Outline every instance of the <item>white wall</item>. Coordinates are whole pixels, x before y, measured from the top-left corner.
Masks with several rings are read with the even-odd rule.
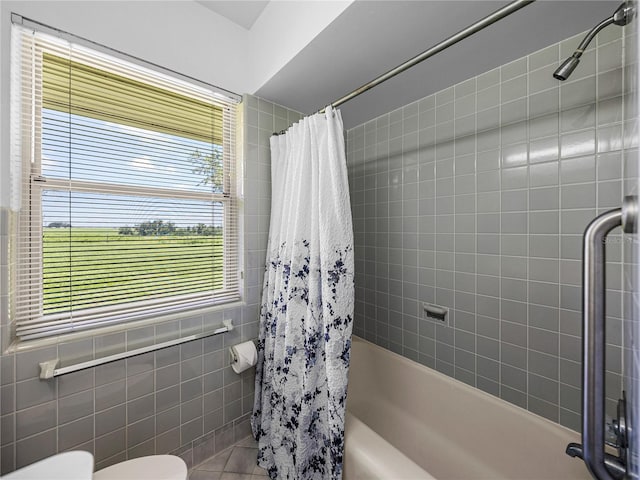
[[[9,1],[1,0],[0,5],[0,90],[2,107],[0,117],[0,207],[8,205],[8,147],[10,39],[11,12],[13,12],[148,61],[241,94],[250,88],[247,57],[248,31],[195,2],[187,1]]]
[[[247,46],[247,31],[241,27],[195,2],[187,1],[118,1],[98,0],[85,2],[73,1],[1,1],[2,9],[5,13],[14,12],[140,58],[240,93],[249,88],[248,69],[245,61]],[[4,18],[3,29],[9,26],[10,18]]]
[[[271,1],[257,20],[249,33],[249,53],[251,61],[251,85],[250,92],[255,92],[292,59],[349,6],[354,0],[326,1],[296,0],[298,1]]]
[[[250,31],[191,0],[173,1],[154,0],[142,1],[97,0],[89,1],[48,0],[24,1],[0,0],[0,99],[2,107],[0,114],[0,207],[8,206],[9,107],[10,24],[12,12],[148,61],[240,94],[254,92],[276,73],[350,5],[353,0],[326,1],[271,1]]]

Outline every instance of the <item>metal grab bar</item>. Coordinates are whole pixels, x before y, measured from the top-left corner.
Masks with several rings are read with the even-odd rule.
[[[620,225],[627,234],[633,232],[636,218],[636,197],[626,197],[622,208],[609,211],[600,215],[589,224],[585,231],[583,239],[582,305],[583,313],[583,360],[582,383],[583,387],[582,408],[582,457],[591,474],[598,480],[617,480],[621,478],[620,472],[625,472],[625,465],[617,458],[605,454],[605,292],[605,257],[606,235]]]
[[[63,367],[58,367],[60,360],[54,359],[39,363],[40,369],[40,379],[45,380],[77,371],[136,356],[188,342],[231,331],[235,328],[234,327],[231,319],[223,320],[223,326],[217,328],[213,330],[198,333],[159,343],[146,346],[131,350]]]
[[[622,209],[618,208],[600,215],[590,223],[585,231],[583,239],[583,296],[582,300],[583,314],[583,364],[582,381],[583,385],[582,424],[583,459],[592,475],[598,480],[615,480],[604,464],[605,457],[604,453],[605,395],[604,390],[605,380],[605,238],[610,231],[622,224]]]
[[[611,472],[615,478],[622,479],[626,473],[626,467],[621,463],[619,458],[606,452],[604,455],[604,463],[607,470]],[[582,445],[575,443],[570,443],[566,449],[566,454],[572,457],[577,457],[584,460],[583,456]]]

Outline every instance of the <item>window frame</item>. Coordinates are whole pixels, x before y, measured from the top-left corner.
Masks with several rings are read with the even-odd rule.
[[[193,191],[149,186],[140,186],[74,179],[45,178],[42,171],[42,102],[36,102],[35,96],[30,106],[32,118],[27,129],[24,125],[21,132],[22,148],[22,188],[28,191],[22,198],[29,198],[29,205],[23,205],[18,217],[18,233],[25,227],[29,230],[26,249],[40,261],[30,261],[28,265],[15,265],[18,277],[28,276],[29,282],[14,282],[16,289],[15,302],[38,303],[38,308],[28,308],[33,315],[26,319],[18,317],[13,319],[13,337],[18,341],[45,340],[75,333],[95,335],[107,329],[126,330],[143,322],[160,322],[206,310],[228,308],[242,302],[243,295],[242,280],[240,186],[238,182],[239,164],[236,154],[236,131],[237,127],[236,106],[228,99],[224,102],[211,102],[222,109],[223,193]],[[145,299],[77,310],[86,313],[110,312],[107,318],[96,317],[74,326],[74,308],[61,313],[43,314],[44,260],[43,191],[83,192],[129,195],[137,197],[170,198],[221,203],[223,208],[222,289],[164,297],[157,301]],[[39,54],[34,57],[36,71],[32,88],[42,94],[43,54],[47,50],[40,45]],[[21,258],[22,236],[17,233],[17,258]],[[151,72],[155,71],[135,60],[125,59],[130,63]],[[35,333],[20,334],[20,328],[25,326]],[[59,322],[60,328],[48,328],[49,322]],[[120,55],[112,57],[117,61],[121,61]],[[36,331],[39,326],[43,328],[42,332]],[[215,296],[222,297],[217,302]],[[104,55],[99,49],[95,52]],[[32,268],[35,263],[39,268]]]

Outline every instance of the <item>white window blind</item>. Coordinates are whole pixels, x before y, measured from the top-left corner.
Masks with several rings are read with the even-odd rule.
[[[235,103],[206,88],[16,25],[12,28],[12,122],[19,122],[12,139],[12,174],[20,183],[19,228],[15,253],[17,257],[15,316],[17,336],[24,340],[115,324],[239,299],[238,212],[235,171]]]

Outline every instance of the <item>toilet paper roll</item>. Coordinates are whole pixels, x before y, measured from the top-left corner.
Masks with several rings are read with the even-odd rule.
[[[257,364],[257,351],[255,345],[252,341],[247,341],[229,348],[231,366],[235,373],[239,374]]]

